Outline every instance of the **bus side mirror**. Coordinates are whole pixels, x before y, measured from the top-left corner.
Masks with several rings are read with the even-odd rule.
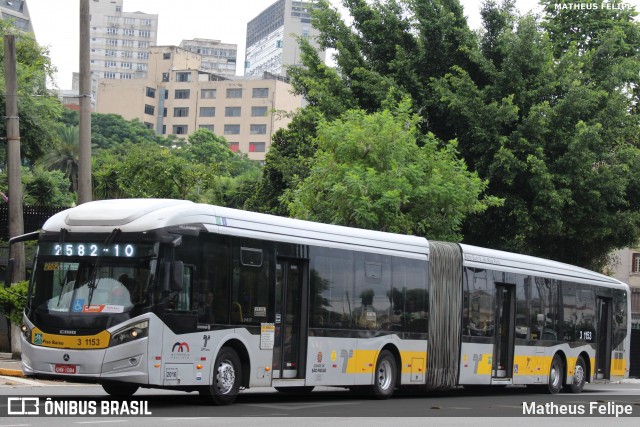
[[[184,276],[184,265],[183,261],[174,261],[171,265],[171,274],[170,287],[172,291],[182,291],[184,286],[183,280]]]
[[[14,259],[12,258],[8,260],[8,263],[5,272],[5,281],[4,286],[5,288],[9,288],[11,284],[13,274],[14,264]]]

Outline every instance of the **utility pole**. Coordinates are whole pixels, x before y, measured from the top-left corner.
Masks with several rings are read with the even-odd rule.
[[[80,73],[79,80],[80,111],[78,159],[78,204],[82,204],[92,200],[91,165],[91,101],[92,99],[91,92],[90,43],[90,0],[80,0],[80,62],[79,67]]]
[[[23,195],[21,177],[21,164],[20,141],[18,107],[16,57],[15,35],[4,35],[4,47],[6,102],[7,156],[8,186],[9,194],[9,238],[24,234],[23,205],[22,201]],[[14,283],[25,279],[25,256],[23,243],[15,243],[12,248],[12,256],[14,263],[12,282]]]

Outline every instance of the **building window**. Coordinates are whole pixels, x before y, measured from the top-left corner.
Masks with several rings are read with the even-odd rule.
[[[177,72],[176,75],[176,82],[191,82],[191,72]]]
[[[105,56],[109,57],[113,57],[117,56],[117,51],[115,50],[111,50],[107,49],[105,52]]]
[[[115,79],[116,77],[116,76],[115,72],[104,72],[104,78],[107,79]]]
[[[106,44],[112,46],[117,46],[118,44],[118,39],[114,39],[108,38],[106,40]]]
[[[200,117],[215,117],[215,107],[200,107]]]
[[[156,90],[155,88],[147,87],[146,88],[146,96],[151,98],[155,98]]]
[[[150,115],[154,115],[155,109],[155,107],[151,105],[145,104],[145,114]]]
[[[143,37],[148,38],[151,36],[151,32],[148,30],[139,30],[139,37]]]
[[[206,129],[212,132],[214,132],[214,125],[199,125],[199,128],[202,129]]]
[[[201,89],[201,98],[204,99],[215,99],[216,97],[216,89]]]
[[[107,34],[112,35],[117,35],[118,33],[118,29],[114,27],[111,27],[107,28]]]
[[[240,117],[241,115],[241,107],[225,107],[225,117]]]
[[[264,106],[253,106],[251,109],[251,116],[254,117],[262,117],[266,116],[268,109],[268,107]]]
[[[149,42],[145,41],[139,41],[138,43],[138,47],[141,48],[148,48],[149,46]]]
[[[180,90],[175,90],[175,99],[189,99],[190,97],[190,90],[188,89],[182,89]]]
[[[131,25],[135,25],[137,19],[129,17],[125,17],[124,19],[124,23],[127,24]]]
[[[122,6],[118,5],[116,5],[116,12],[122,12]]]
[[[141,19],[140,22],[141,25],[144,26],[151,26],[152,24],[152,20],[150,19]]]
[[[224,134],[227,135],[235,135],[240,133],[240,125],[238,124],[225,124],[224,127]]]
[[[169,73],[162,73],[162,82],[169,82]]]
[[[238,152],[239,150],[239,142],[229,142],[229,149],[234,152]]]
[[[634,273],[640,273],[640,253],[633,253],[632,256],[632,261],[631,272]]]
[[[228,88],[227,91],[227,98],[242,98],[242,88]]]
[[[266,134],[266,124],[251,124],[250,127],[250,134],[254,135],[259,134],[261,135]]]
[[[147,128],[152,129],[154,129],[154,124],[149,122],[144,122],[144,124]]]
[[[147,64],[142,63],[138,63],[137,66],[137,70],[140,71],[146,71],[147,69]]]
[[[133,77],[132,73],[120,73],[120,79],[132,79]]]
[[[252,97],[255,98],[266,98],[268,97],[269,89],[267,88],[253,88],[252,91]]]
[[[174,110],[174,117],[188,117],[189,113],[189,108],[187,107],[175,107]]]
[[[114,61],[105,61],[105,67],[116,67],[117,65],[118,64]]]
[[[123,46],[126,47],[133,47],[134,45],[134,44],[133,40],[123,40],[122,43]]]
[[[132,69],[132,63],[130,62],[121,62],[121,68],[130,69]]]
[[[145,60],[149,58],[149,53],[147,52],[137,52],[137,58],[140,59],[145,59]]]
[[[249,148],[249,152],[265,152],[265,143],[263,142],[250,142]]]
[[[163,59],[166,60],[170,60],[171,58],[171,54],[170,52],[167,52],[163,53]]]
[[[134,37],[135,35],[135,30],[131,29],[124,29],[123,31],[123,35],[126,36],[130,36]]]
[[[174,125],[173,128],[173,134],[178,135],[185,135],[187,134],[188,126],[186,125]]]
[[[122,51],[122,57],[125,58],[132,58],[133,56],[133,52],[131,51]]]

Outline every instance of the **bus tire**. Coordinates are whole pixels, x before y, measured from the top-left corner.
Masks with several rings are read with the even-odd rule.
[[[213,369],[211,384],[200,393],[208,402],[220,406],[231,404],[236,398],[240,388],[240,384],[242,376],[240,359],[235,351],[229,347],[223,347],[216,358]]]
[[[101,384],[105,392],[112,396],[117,397],[130,397],[139,389],[139,385],[129,383],[121,382],[106,382]]]
[[[380,354],[376,363],[375,375],[372,390],[373,397],[380,399],[387,399],[393,395],[397,378],[397,367],[395,358],[391,352],[387,350],[383,350]]]
[[[586,382],[587,373],[586,370],[586,364],[582,356],[578,356],[575,367],[573,375],[573,379],[572,384],[565,384],[564,389],[565,392],[577,393],[581,392]]]
[[[561,358],[558,354],[555,354],[552,359],[546,391],[550,394],[557,394],[562,390],[564,381],[564,365]]]

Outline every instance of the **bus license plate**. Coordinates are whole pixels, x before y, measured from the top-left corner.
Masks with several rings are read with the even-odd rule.
[[[178,372],[178,368],[165,368],[165,379],[168,380],[175,380],[175,381],[179,380]]]
[[[76,374],[76,365],[75,365],[56,364],[54,370],[55,368],[55,373],[60,374]]]

